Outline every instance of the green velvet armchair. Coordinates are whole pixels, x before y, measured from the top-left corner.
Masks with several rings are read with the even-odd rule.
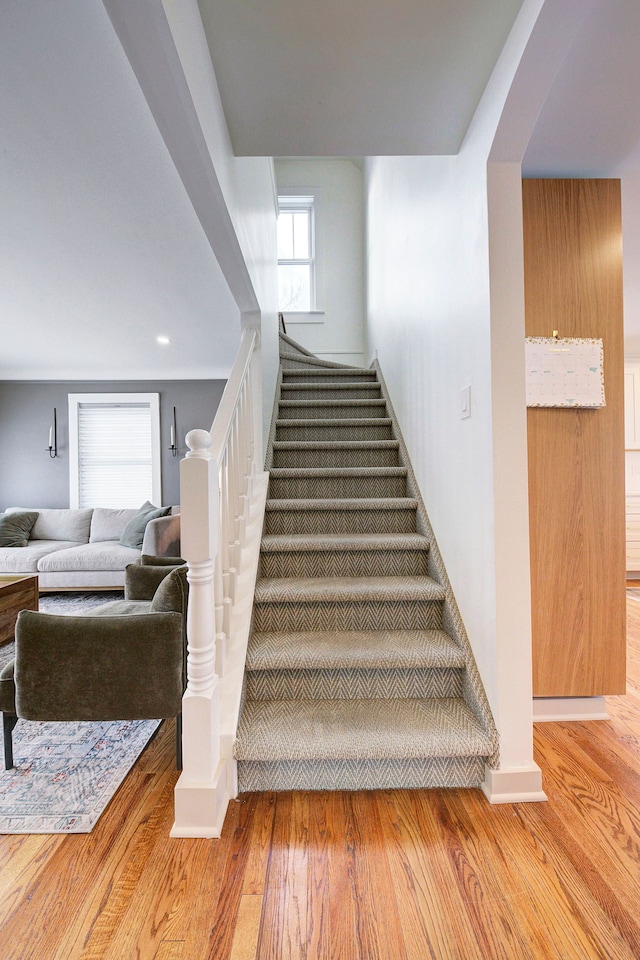
[[[176,718],[176,764],[181,767],[181,721],[182,698],[186,684],[186,612],[188,589],[185,565],[153,564],[150,557],[145,564],[133,564],[125,570],[125,599],[106,603],[84,615],[57,615],[23,610],[17,619],[15,659],[5,667],[0,675],[0,707],[3,717],[5,770],[13,766],[12,732],[19,718],[46,721]]]

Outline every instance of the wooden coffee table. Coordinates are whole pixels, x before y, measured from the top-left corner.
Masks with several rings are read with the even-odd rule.
[[[38,577],[34,575],[0,575],[0,645],[14,640],[15,625],[18,614],[21,610],[38,610]]]

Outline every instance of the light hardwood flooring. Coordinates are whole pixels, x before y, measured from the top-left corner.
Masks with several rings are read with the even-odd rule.
[[[629,679],[627,696],[607,699],[611,721],[536,725],[536,759],[542,768],[548,803],[490,806],[479,791],[258,794],[232,802],[220,841],[169,839],[176,772],[173,768],[173,728],[168,723],[143,754],[91,835],[0,837],[0,959],[5,960],[65,960],[103,958],[154,960],[329,958],[340,960],[474,960],[478,958],[585,960],[632,960],[640,957],[640,591],[628,597]]]

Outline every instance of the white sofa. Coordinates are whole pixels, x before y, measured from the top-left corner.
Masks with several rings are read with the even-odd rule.
[[[157,556],[180,556],[180,526],[179,507],[172,507],[169,515],[150,520],[146,525],[141,549],[121,545],[119,541],[127,524],[139,512],[134,509],[81,508],[75,509],[48,508],[44,509],[11,507],[6,509],[4,513],[33,512],[39,514],[24,547],[0,547],[0,574],[38,574],[40,590],[93,589],[118,589],[124,586],[124,571],[127,564],[138,562],[142,553]]]

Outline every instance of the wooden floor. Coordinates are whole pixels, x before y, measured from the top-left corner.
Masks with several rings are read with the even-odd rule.
[[[629,686],[627,696],[607,699],[611,721],[541,724],[536,727],[536,758],[542,769],[549,803],[490,806],[479,791],[399,792],[250,795],[231,805],[221,840],[169,840],[174,782],[171,724],[151,743],[91,835],[0,837],[0,959],[5,960],[96,958],[159,960],[324,958],[404,960],[498,958],[637,960],[640,956],[640,600],[629,596]]]

